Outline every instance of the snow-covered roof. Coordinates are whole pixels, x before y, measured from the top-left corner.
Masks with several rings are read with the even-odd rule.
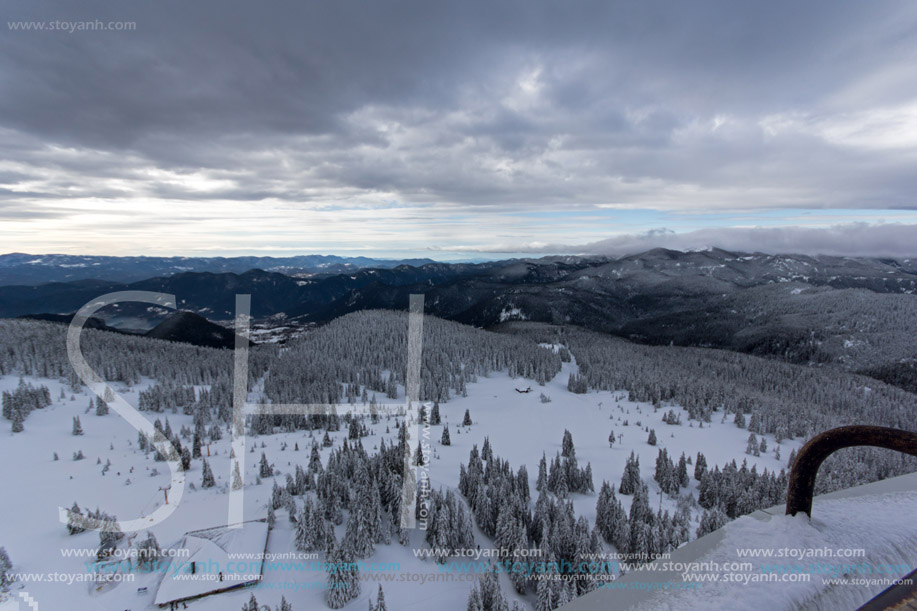
[[[157,591],[155,603],[161,606],[174,602],[213,594],[257,582],[262,576],[262,560],[267,545],[268,527],[266,521],[248,521],[237,528],[219,527],[185,533],[181,546],[188,554],[176,555]]]
[[[747,610],[774,609],[856,609],[891,585],[891,580],[904,578],[917,562],[917,522],[912,519],[917,507],[917,472],[816,497],[813,504],[811,521],[805,514],[787,516],[783,505],[749,514],[673,552],[669,558],[659,560],[655,569],[631,571],[610,584],[564,606],[564,610],[583,611],[612,609],[639,611]],[[765,550],[754,557],[746,550]],[[747,563],[744,567],[732,563]],[[792,573],[797,577],[783,577]]]

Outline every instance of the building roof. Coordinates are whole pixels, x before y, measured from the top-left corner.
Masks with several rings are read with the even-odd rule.
[[[156,594],[155,603],[160,606],[213,594],[253,584],[261,579],[263,560],[268,538],[268,526],[264,520],[244,522],[237,528],[219,527],[185,533],[180,547],[187,552],[176,556],[161,582]]]

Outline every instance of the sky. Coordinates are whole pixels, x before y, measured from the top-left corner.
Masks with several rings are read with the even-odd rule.
[[[0,13],[0,252],[137,255],[341,254],[469,259],[540,253],[626,253],[659,246],[684,249],[712,246],[751,251],[906,256],[917,252],[917,2],[570,1],[339,1],[9,0]]]

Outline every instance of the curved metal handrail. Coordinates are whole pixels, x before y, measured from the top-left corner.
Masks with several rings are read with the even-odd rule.
[[[786,505],[786,515],[795,515],[801,511],[811,517],[812,500],[814,494],[816,474],[823,461],[831,454],[841,449],[859,446],[870,446],[894,450],[917,457],[917,433],[886,427],[857,425],[836,428],[817,435],[808,441],[799,451],[790,473]]]

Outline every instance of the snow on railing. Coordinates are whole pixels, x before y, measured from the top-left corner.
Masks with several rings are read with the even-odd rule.
[[[817,435],[808,441],[800,450],[792,467],[787,491],[786,514],[795,516],[800,511],[811,517],[812,502],[815,486],[815,479],[820,465],[831,454],[841,449],[859,446],[870,446],[893,450],[917,457],[917,433],[887,427],[856,425],[835,428]]]

